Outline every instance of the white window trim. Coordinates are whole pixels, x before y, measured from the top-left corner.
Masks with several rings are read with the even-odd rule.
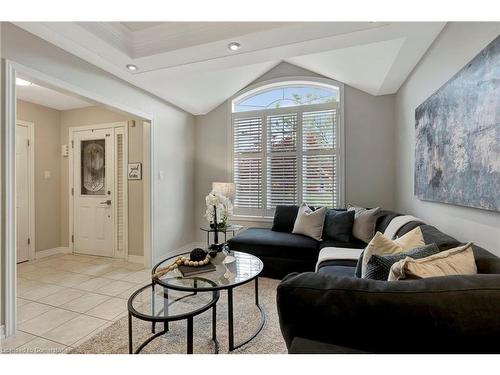
[[[227,100],[226,104],[227,114],[227,144],[229,148],[227,162],[227,168],[229,181],[233,181],[234,174],[233,165],[234,158],[233,135],[233,119],[239,117],[245,117],[265,114],[267,110],[261,110],[233,113],[233,102],[251,94],[264,90],[285,85],[295,85],[299,84],[306,85],[318,85],[328,87],[333,86],[339,88],[339,94],[340,102],[337,107],[337,146],[336,150],[337,164],[337,173],[340,179],[338,186],[338,203],[339,207],[345,207],[345,152],[346,148],[344,122],[344,84],[334,80],[324,78],[301,76],[288,76],[264,81],[251,85],[236,94]],[[273,113],[287,113],[291,111],[302,114],[302,110],[310,111],[332,108],[332,103],[320,104],[288,107],[273,109]],[[262,215],[257,216],[244,214],[234,215],[234,219],[259,218],[268,222],[272,214],[269,210]],[[263,195],[263,200],[267,198]],[[265,183],[264,176],[263,183]]]

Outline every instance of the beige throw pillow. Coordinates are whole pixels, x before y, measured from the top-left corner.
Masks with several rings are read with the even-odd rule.
[[[477,274],[477,269],[472,249],[472,243],[467,243],[466,245],[460,246],[425,258],[415,259],[408,257],[392,265],[388,280],[391,281],[405,279],[417,279],[441,276],[475,274]]]
[[[394,240],[390,239],[380,232],[377,232],[364,251],[362,262],[361,274],[363,279],[365,277],[366,267],[372,255],[389,255],[407,251],[415,248],[424,246],[425,244],[420,227],[418,227],[399,238]]]
[[[292,233],[297,234],[301,234],[312,238],[320,241],[321,239],[326,212],[326,207],[322,207],[314,211],[310,208],[304,203],[300,207],[295,221],[294,226]]]
[[[353,225],[352,232],[352,236],[367,243],[374,237],[377,219],[377,215],[380,210],[380,207],[369,209],[348,205],[348,211],[355,210],[355,217]]]

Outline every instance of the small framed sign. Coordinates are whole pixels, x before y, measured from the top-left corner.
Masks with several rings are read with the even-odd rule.
[[[136,163],[129,163],[128,166],[128,180],[141,180],[142,178],[142,163],[138,162]]]

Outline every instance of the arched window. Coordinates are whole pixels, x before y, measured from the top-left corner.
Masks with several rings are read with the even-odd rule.
[[[271,216],[276,206],[306,203],[313,206],[337,207],[342,204],[339,186],[341,182],[339,176],[341,149],[339,134],[341,134],[341,109],[341,86],[305,81],[291,81],[264,85],[245,92],[232,100],[232,104],[233,180],[236,185],[235,211],[236,215]]]

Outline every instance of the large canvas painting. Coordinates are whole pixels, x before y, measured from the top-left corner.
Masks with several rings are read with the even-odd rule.
[[[498,36],[458,73],[416,109],[415,187],[415,195],[420,199],[447,203],[496,211],[500,211],[500,36]]]

